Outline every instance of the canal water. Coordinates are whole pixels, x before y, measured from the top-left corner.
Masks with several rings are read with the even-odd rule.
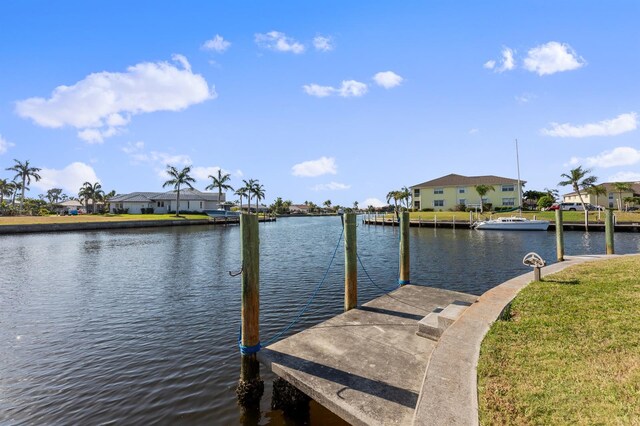
[[[313,402],[310,412],[293,419],[269,408],[272,375],[262,369],[266,389],[259,412],[244,413],[236,406],[234,390],[239,372],[238,334],[240,314],[240,278],[228,274],[240,269],[238,226],[195,226],[189,227],[7,236],[0,237],[0,424],[270,424],[343,424],[341,420]],[[261,334],[263,342],[277,335],[294,318],[325,274],[334,251],[336,255],[322,288],[304,316],[285,335],[289,335],[342,312],[344,255],[340,219],[333,217],[286,218],[260,225],[261,247]],[[456,229],[411,228],[411,279],[413,283],[478,294],[529,269],[520,262],[529,251],[537,252],[550,263],[555,259],[555,235],[547,232],[472,231],[461,227]],[[359,301],[364,303],[396,285],[398,269],[398,228],[358,225]],[[604,233],[566,232],[566,254],[604,253]],[[616,253],[640,252],[640,234],[616,234]]]

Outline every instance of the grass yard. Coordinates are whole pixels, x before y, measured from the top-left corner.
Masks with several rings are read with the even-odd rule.
[[[172,214],[127,214],[117,215],[113,214],[97,215],[86,215],[68,216],[24,216],[0,217],[0,226],[5,225],[51,224],[64,223],[110,222],[150,220],[189,220],[200,219],[198,220],[208,219],[208,216],[204,215],[181,214],[178,219]]]
[[[549,425],[564,424],[612,424],[640,425],[640,256],[626,256],[619,258],[580,265],[547,277],[541,282],[532,283],[517,296],[512,305],[511,320],[495,322],[482,344],[478,368],[478,387],[481,424]]]

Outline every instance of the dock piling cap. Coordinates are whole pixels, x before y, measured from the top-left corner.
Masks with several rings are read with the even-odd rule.
[[[527,266],[534,267],[539,267],[537,268],[543,267],[547,264],[546,263],[541,257],[541,256],[534,252],[529,252],[531,253],[526,254],[523,259],[523,264]]]

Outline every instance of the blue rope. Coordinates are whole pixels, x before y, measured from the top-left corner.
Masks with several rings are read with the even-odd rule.
[[[364,266],[359,254],[358,255],[356,252],[358,261],[362,268],[365,274],[371,283],[376,287],[386,293],[391,291],[397,288],[398,287],[395,287],[388,289],[383,288],[374,282],[374,281],[369,274],[367,270]]]
[[[244,355],[256,353],[262,348],[269,345],[281,337],[295,325],[311,304],[325,281],[335,258],[344,232],[344,226],[343,226],[331,259],[322,279],[317,286],[309,299],[296,316],[285,328],[263,344],[258,343],[257,345],[248,347],[241,344],[241,331],[238,340],[238,345],[242,354]]]

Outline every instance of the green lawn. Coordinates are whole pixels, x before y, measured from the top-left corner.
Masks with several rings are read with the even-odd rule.
[[[65,216],[26,216],[0,217],[0,226],[5,225],[49,224],[60,223],[75,223],[98,222],[114,222],[125,221],[148,220],[192,220],[197,219],[201,220],[209,218],[205,215],[181,214],[178,219],[172,214],[127,214],[117,215],[113,214],[99,215],[87,214],[89,215]]]
[[[545,278],[543,282],[532,283],[521,292],[513,302],[510,320],[496,322],[483,341],[478,368],[478,387],[481,424],[555,425],[560,424],[621,424],[640,425],[640,273],[640,255],[580,265]]]

